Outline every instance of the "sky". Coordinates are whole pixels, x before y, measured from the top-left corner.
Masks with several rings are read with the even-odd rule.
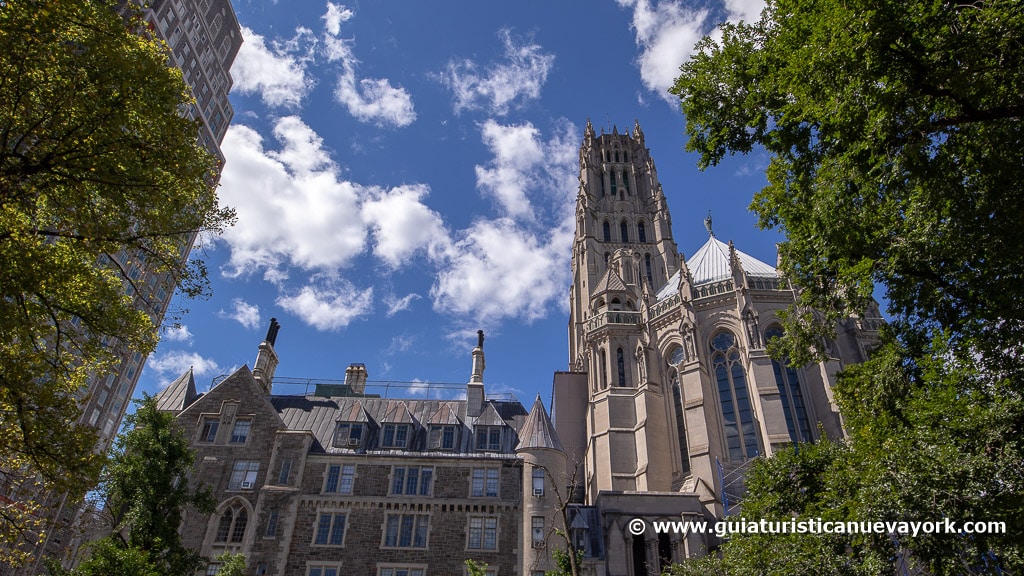
[[[342,379],[349,363],[365,363],[371,384],[388,382],[391,397],[452,397],[468,383],[477,329],[485,330],[486,393],[514,395],[528,406],[538,393],[549,406],[553,373],[568,368],[567,324],[574,203],[578,185],[578,151],[588,117],[598,133],[630,130],[638,120],[667,197],[679,251],[690,256],[708,239],[703,217],[712,212],[715,236],[768,263],[775,263],[778,232],[758,230],[748,204],[764,183],[765,153],[731,158],[704,172],[697,171],[697,155],[685,152],[685,124],[677,99],[667,92],[696,42],[726,20],[756,20],[762,0],[611,0],[584,2],[381,1],[348,3],[235,0],[244,43],[232,67],[234,118],[221,146],[226,160],[218,193],[221,203],[237,210],[237,223],[219,237],[204,237],[192,254],[207,263],[213,296],[206,300],[174,300],[156,352],[149,359],[134,395],[157,392],[192,366],[200,392],[244,364],[251,366],[272,317],[280,321],[274,394],[302,394],[310,381]]]

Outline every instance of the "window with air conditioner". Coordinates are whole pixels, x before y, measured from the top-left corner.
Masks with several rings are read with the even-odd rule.
[[[250,489],[255,487],[257,477],[259,470],[259,461],[252,461],[241,460],[235,462],[233,468],[228,487],[229,490]]]

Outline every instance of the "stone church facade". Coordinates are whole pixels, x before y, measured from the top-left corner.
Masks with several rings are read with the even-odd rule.
[[[349,366],[344,385],[325,385],[304,396],[274,395],[276,320],[261,345],[252,371],[244,367],[200,396],[189,372],[158,395],[159,408],[174,413],[197,451],[196,477],[210,485],[219,504],[213,515],[190,514],[183,526],[184,543],[212,559],[222,552],[244,553],[250,574],[284,576],[429,576],[463,574],[466,558],[487,564],[492,575],[538,576],[553,568],[552,549],[566,547],[564,534],[584,556],[584,573],[594,576],[635,576],[660,573],[665,565],[712,552],[719,543],[713,534],[654,534],[649,522],[663,520],[712,520],[736,513],[743,494],[743,473],[751,461],[787,446],[845,434],[830,388],[844,365],[863,361],[877,336],[877,308],[839,325],[837,340],[827,343],[828,361],[804,367],[791,367],[768,357],[765,344],[781,331],[778,313],[794,302],[794,293],[773,267],[716,238],[707,218],[708,240],[687,259],[677,252],[666,200],[639,124],[629,133],[596,134],[588,120],[581,148],[570,300],[568,371],[555,372],[551,417],[538,397],[528,411],[520,402],[488,398],[484,390],[483,334],[472,352],[472,368],[464,400],[385,399],[366,392],[367,372],[361,364]],[[643,519],[646,531],[630,530],[630,520]]]

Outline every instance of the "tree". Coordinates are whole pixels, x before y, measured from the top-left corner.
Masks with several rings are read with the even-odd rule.
[[[468,575],[469,576],[486,576],[487,572],[488,565],[485,563],[478,563],[471,559],[466,559],[465,563]]]
[[[241,554],[232,554],[225,552],[220,555],[215,559],[222,563],[217,571],[216,576],[244,576],[245,572],[245,557]]]
[[[785,319],[787,336],[772,347],[799,364],[824,355],[823,338],[833,337],[836,323],[866,310],[876,283],[884,289],[892,319],[870,361],[843,371],[835,392],[851,437],[820,478],[824,488],[800,510],[834,510],[851,520],[997,520],[1016,527],[1024,523],[1024,448],[1019,440],[1024,427],[1024,255],[1018,248],[1024,240],[1024,47],[1024,13],[1017,2],[771,0],[757,23],[725,25],[720,42],[705,38],[673,87],[686,116],[689,150],[698,152],[702,169],[718,163],[727,154],[763,149],[771,155],[767,185],[752,201],[762,227],[779,227],[788,237],[780,247],[781,267],[800,295]],[[1024,549],[1011,533],[966,535],[962,533],[890,538],[847,538],[845,566],[866,573],[891,573],[894,562],[909,562],[932,574],[992,573],[1024,567]],[[767,557],[774,565],[815,543],[805,538],[776,540]],[[767,484],[752,487],[747,502],[783,499],[790,486]],[[725,566],[732,566],[729,551],[741,549],[742,537],[725,546]]]
[[[190,507],[202,513],[210,513],[214,507],[213,497],[205,487],[193,485],[189,479],[194,464],[195,456],[184,433],[176,426],[172,415],[158,411],[154,398],[145,397],[136,413],[126,418],[129,431],[118,437],[108,465],[104,470],[99,490],[103,497],[103,508],[109,515],[111,535],[89,545],[92,554],[79,568],[68,573],[51,567],[51,571],[70,576],[98,576],[112,574],[131,574],[167,576],[193,573],[206,565],[206,560],[196,552],[183,547],[178,531],[185,510]],[[244,569],[244,557],[224,558],[224,569],[237,570],[239,562]]]
[[[48,490],[79,496],[94,484],[101,462],[94,431],[78,423],[82,387],[89,377],[111,370],[116,346],[148,354],[156,344],[156,319],[164,306],[148,287],[135,285],[137,266],[169,275],[174,287],[190,298],[204,293],[207,287],[203,264],[182,262],[196,232],[221,230],[233,217],[232,211],[218,207],[215,189],[218,167],[215,158],[197,143],[198,124],[182,112],[194,104],[179,70],[168,66],[165,46],[150,37],[140,21],[117,13],[114,0],[6,0],[0,4],[0,342],[0,477],[6,497],[0,505],[0,534],[7,542],[36,537],[29,522],[38,503],[32,495]],[[0,560],[15,564],[25,556],[6,547]]]

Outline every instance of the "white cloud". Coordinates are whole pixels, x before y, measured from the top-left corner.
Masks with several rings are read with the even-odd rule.
[[[471,60],[451,61],[439,76],[442,83],[453,91],[455,98],[454,109],[457,114],[463,110],[486,108],[490,114],[505,115],[516,100],[524,101],[539,98],[541,89],[554,62],[554,56],[543,52],[540,45],[517,41],[507,28],[498,32],[504,46],[504,62],[485,66],[486,73],[481,73],[479,66]]]
[[[412,307],[412,302],[421,298],[419,294],[415,293],[411,293],[401,298],[397,298],[394,294],[390,294],[384,297],[384,303],[387,307],[386,317],[391,317],[399,312],[408,310]]]
[[[238,216],[237,224],[225,232],[221,239],[231,246],[231,256],[225,273],[233,277],[262,269],[270,280],[279,281],[286,277],[285,264],[308,269],[331,269],[344,265],[364,250],[366,231],[358,210],[359,187],[338,177],[338,169],[324,149],[321,138],[297,117],[284,117],[276,122],[273,133],[281,146],[280,150],[265,150],[261,135],[243,125],[232,125],[226,134],[222,148],[227,159],[219,191],[222,203],[234,207]]]
[[[322,17],[325,21],[325,31],[322,51],[329,62],[341,61],[341,69],[334,94],[335,100],[346,107],[352,115],[362,122],[371,122],[381,126],[400,127],[408,126],[417,118],[411,97],[405,88],[392,86],[388,79],[374,78],[357,78],[356,69],[358,62],[353,53],[352,46],[353,40],[340,38],[341,24],[354,16],[352,11],[331,3],[327,3],[327,13]]]
[[[328,1],[327,6],[327,13],[322,17],[325,21],[325,28],[328,33],[333,36],[337,36],[340,32],[340,24],[350,19],[354,14],[351,10],[342,5],[334,4]]]
[[[314,86],[314,80],[306,74],[306,66],[309,61],[308,50],[302,50],[301,45],[311,45],[310,40],[303,30],[298,31],[298,35],[289,43],[275,43],[268,47],[264,37],[243,26],[241,30],[243,42],[231,69],[233,83],[232,90],[242,94],[258,93],[264,103],[269,106],[298,107]]]
[[[489,120],[482,128],[482,138],[494,156],[486,168],[477,166],[477,184],[482,193],[497,198],[503,210],[502,217],[490,220],[482,219],[460,232],[438,261],[439,271],[431,292],[435,310],[473,317],[480,323],[493,323],[504,318],[521,317],[529,321],[545,316],[551,305],[560,302],[569,281],[569,258],[574,227],[573,205],[576,189],[576,128],[565,120],[555,126],[555,135],[545,142],[532,124],[504,125]]]
[[[417,118],[410,95],[403,87],[392,87],[388,79],[362,79],[357,82],[354,72],[347,71],[338,77],[338,85],[334,94],[337,101],[346,106],[351,114],[359,120],[365,122],[373,122],[381,126],[402,127],[408,126]]]
[[[430,382],[420,380],[414,378],[408,385],[404,392],[412,396],[425,396],[428,392],[430,388]]]
[[[181,324],[177,324],[175,325],[167,326],[164,331],[166,339],[171,341],[191,343],[193,339],[193,335],[189,330],[187,325]]]
[[[372,194],[372,198],[362,205],[362,217],[371,228],[375,242],[373,253],[384,261],[392,268],[396,268],[404,264],[417,250],[427,249],[429,254],[435,254],[448,243],[448,238],[441,217],[422,202],[423,198],[430,192],[426,185],[405,185],[385,191],[379,189]]]
[[[173,350],[162,354],[155,354],[148,359],[146,367],[163,377],[174,379],[182,375],[191,367],[195,377],[217,375],[225,372],[215,360],[205,357],[197,353],[180,350]],[[167,386],[168,381],[161,383],[161,388]]]
[[[715,28],[721,16],[732,23],[741,20],[756,23],[765,5],[764,0],[722,0],[719,10],[689,8],[683,0],[617,0],[621,6],[633,9],[632,26],[636,35],[636,42],[641,51],[638,60],[642,80],[645,86],[673,106],[678,104],[677,98],[667,92],[680,72],[679,67],[693,55],[696,43],[709,34],[714,38],[720,37],[720,29]]]
[[[257,328],[261,322],[261,318],[258,305],[250,304],[239,298],[232,299],[232,312],[227,312],[221,309],[218,314],[220,317],[237,321],[245,327],[251,329]]]
[[[291,295],[280,295],[276,301],[278,305],[298,316],[309,325],[321,331],[336,330],[344,327],[357,318],[370,314],[372,310],[373,287],[360,290],[346,280],[336,277],[330,277],[314,284],[307,285]]]

